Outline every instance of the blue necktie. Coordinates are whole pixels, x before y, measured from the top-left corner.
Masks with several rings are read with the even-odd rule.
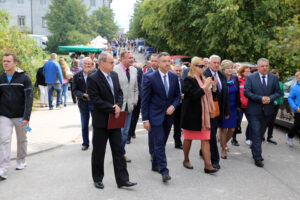
[[[111,75],[107,75],[107,79],[112,93],[114,96],[114,88],[112,80],[110,76]]]
[[[168,76],[164,75],[164,84],[166,95],[168,98],[168,93],[169,89],[166,78]]]
[[[267,87],[265,79],[267,77],[263,76],[262,75],[263,82],[263,86],[265,90]]]

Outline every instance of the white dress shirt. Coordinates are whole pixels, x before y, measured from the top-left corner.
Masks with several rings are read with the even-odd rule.
[[[262,75],[262,74],[258,72],[260,77],[261,82],[263,85],[263,80],[262,76],[265,76],[265,81],[267,87],[268,78],[268,74],[264,75]]]

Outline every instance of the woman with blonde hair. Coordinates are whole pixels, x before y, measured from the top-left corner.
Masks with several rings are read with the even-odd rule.
[[[237,77],[233,75],[233,62],[229,60],[223,60],[221,64],[221,69],[225,75],[227,83],[228,89],[230,109],[230,116],[231,117],[227,118],[224,117],[222,124],[219,125],[220,131],[220,141],[222,150],[221,153],[221,158],[226,159],[227,159],[226,148],[227,142],[231,139],[236,127],[237,127],[237,116],[239,109],[240,111],[241,104],[239,88],[239,82]]]
[[[189,154],[192,140],[201,140],[201,148],[204,160],[204,172],[209,174],[214,173],[218,171],[217,169],[213,168],[210,162],[210,142],[209,144],[210,136],[210,114],[215,111],[213,100],[212,87],[215,93],[217,89],[217,85],[216,81],[212,81],[211,77],[206,78],[203,74],[204,63],[202,59],[198,57],[193,57],[191,64],[190,70],[188,76],[184,80],[183,89],[184,97],[182,105],[182,116],[181,120],[182,124],[184,139],[183,145],[184,157],[183,166],[188,169],[193,169],[189,159]]]
[[[64,93],[64,106],[65,108],[67,104],[68,92],[69,78],[70,80],[73,76],[72,71],[71,73],[69,66],[68,68],[67,62],[63,59],[65,58],[60,58],[59,63],[61,67],[63,76],[63,83],[61,91],[61,98],[60,102],[62,103],[62,97]]]

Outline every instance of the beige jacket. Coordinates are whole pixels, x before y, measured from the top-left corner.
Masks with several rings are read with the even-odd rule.
[[[126,103],[128,106],[128,112],[132,112],[134,108],[138,101],[138,90],[137,75],[137,71],[135,67],[131,66],[129,68],[130,75],[130,79],[129,83],[125,72],[121,64],[121,63],[114,67],[114,70],[118,75],[120,86],[123,93],[123,105],[121,109],[123,111],[124,111],[126,107]]]

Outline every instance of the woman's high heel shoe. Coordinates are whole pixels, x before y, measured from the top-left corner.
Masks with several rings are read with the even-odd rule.
[[[208,174],[216,173],[218,170],[219,169],[215,169],[215,168],[211,170],[204,168],[204,172]]]

